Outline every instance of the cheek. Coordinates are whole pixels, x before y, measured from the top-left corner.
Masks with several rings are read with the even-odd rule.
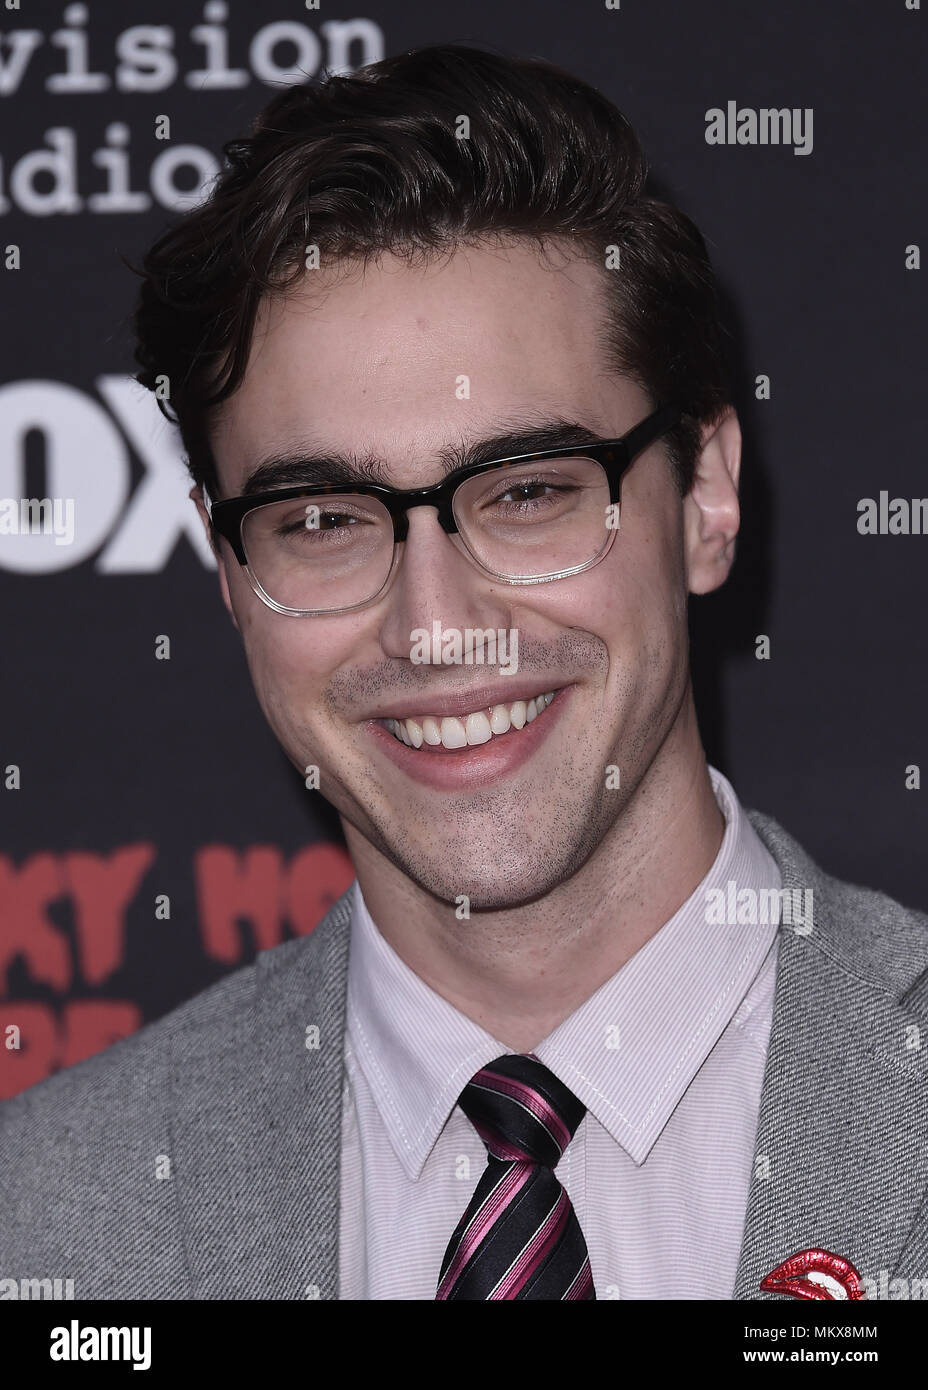
[[[678,498],[666,496],[666,488],[653,490],[642,499],[643,504],[631,513],[625,535],[620,534],[613,549],[622,548],[616,559],[618,569],[617,586],[627,597],[627,603],[639,609],[648,625],[656,630],[678,627],[682,617],[685,622],[687,591],[682,522],[682,509]]]
[[[301,769],[309,762],[322,760],[315,751],[325,740],[321,723],[325,719],[323,692],[329,677],[328,665],[324,670],[317,666],[319,647],[299,630],[303,620],[275,615],[274,624],[255,622],[245,640],[246,657],[256,698],[270,729],[292,763]],[[298,629],[296,634],[279,626],[288,622]]]
[[[623,643],[633,642],[639,648],[650,645],[654,638],[662,640],[686,622],[686,587],[680,531],[670,526],[626,536],[620,531],[605,561],[587,573],[560,583],[547,611],[551,617],[567,626],[583,628],[608,642],[621,639]]]
[[[324,718],[326,689],[334,673],[357,659],[363,643],[357,629],[357,621],[290,617],[273,612],[253,596],[246,596],[237,613],[246,659],[259,703],[275,731],[302,730]]]

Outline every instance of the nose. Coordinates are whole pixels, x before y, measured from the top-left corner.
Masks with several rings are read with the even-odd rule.
[[[434,622],[439,621],[442,630],[473,628],[507,628],[511,626],[508,586],[483,574],[469,558],[457,533],[449,534],[439,524],[437,508],[423,505],[409,509],[407,538],[400,546],[398,569],[394,582],[384,598],[384,611],[380,640],[386,655],[409,660],[414,631],[424,629],[431,635]]]

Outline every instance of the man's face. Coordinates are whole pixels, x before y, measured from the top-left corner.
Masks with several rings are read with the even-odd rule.
[[[578,576],[532,585],[508,585],[481,573],[439,525],[434,508],[414,509],[395,582],[381,598],[358,612],[299,618],[277,614],[258,599],[224,541],[223,595],[241,632],[258,699],[281,745],[300,772],[318,765],[322,792],[342,815],[351,845],[355,831],[418,885],[450,904],[466,893],[473,908],[502,908],[545,894],[577,870],[612,827],[674,726],[687,685],[686,572],[681,501],[660,440],[639,457],[623,482],[621,529],[604,560]],[[415,270],[391,256],[363,271],[308,274],[299,290],[261,310],[244,385],[228,400],[212,435],[223,497],[238,495],[257,462],[295,446],[382,458],[389,482],[402,489],[439,482],[438,449],[500,433],[514,422],[568,420],[615,438],[645,418],[652,406],[638,386],[607,371],[595,344],[604,311],[601,271],[579,260],[543,262],[527,243],[459,250],[445,261]],[[507,686],[522,692],[559,692],[533,722],[461,751],[406,748],[377,718],[385,711],[421,710],[433,700]],[[416,663],[411,634],[440,627],[518,632],[518,674],[501,676],[498,665]]]

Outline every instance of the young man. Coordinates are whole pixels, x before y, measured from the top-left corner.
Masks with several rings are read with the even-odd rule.
[[[739,425],[730,400],[711,268],[699,233],[679,211],[644,192],[645,162],[629,125],[607,100],[560,70],[452,46],[422,50],[276,98],[246,139],[228,145],[229,165],[207,203],[162,237],[146,258],[138,317],[140,380],[151,388],[166,377],[194,477],[193,496],[216,549],[223,601],[241,635],[260,705],[291,762],[339,811],[358,879],[311,936],[274,949],[143,1032],[10,1102],[1,1125],[0,1274],[60,1271],[75,1279],[76,1296],[440,1299],[859,1297],[926,1271],[925,1050],[911,1044],[928,1021],[928,918],[826,876],[776,821],[743,807],[702,749],[688,670],[687,601],[726,580],[738,530]]]

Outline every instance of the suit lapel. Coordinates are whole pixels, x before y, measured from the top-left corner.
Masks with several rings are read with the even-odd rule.
[[[882,1283],[904,1269],[915,1246],[910,1240],[928,1180],[928,1153],[923,1142],[928,1124],[927,1048],[912,1049],[912,1025],[925,1029],[926,1015],[886,984],[891,972],[880,966],[881,934],[880,906],[889,914],[888,901],[875,894],[867,904],[862,893],[823,874],[784,830],[771,820],[751,811],[751,820],[781,867],[784,889],[813,889],[815,922],[808,936],[789,924],[781,924],[774,1006],[755,1145],[755,1157],[734,1298],[765,1299],[788,1296],[760,1293],[759,1283],[778,1263],[803,1248],[818,1247],[849,1259],[861,1275]],[[859,944],[868,934],[875,967],[867,972],[865,951],[848,959],[841,942],[854,934]]]
[[[814,920],[810,935],[781,925],[774,1006],[755,1143],[755,1158],[734,1295],[737,1300],[775,1298],[758,1290],[761,1278],[800,1248],[821,1247],[845,1257],[882,1288],[894,1277],[920,1278],[928,1256],[928,1221],[918,1221],[928,1183],[928,1046],[912,1047],[912,1037],[928,1037],[928,984],[916,969],[895,989],[887,987],[889,971],[848,960],[841,941],[849,932],[870,933],[875,959],[885,950],[878,910],[889,902],[828,878],[774,820],[751,810],[750,819],[781,867],[784,889],[813,890]],[[277,948],[196,1001],[173,1045],[170,1161],[181,1224],[185,1273],[194,1298],[289,1299],[338,1298],[339,1159],[350,919],[350,889],[309,936]],[[308,1029],[318,1028],[318,1048],[306,1046]]]
[[[253,968],[238,972],[217,1004],[208,992],[201,997],[201,1009],[175,1043],[173,1065],[172,1167],[179,1205],[186,1262],[194,1298],[269,1299],[337,1299],[341,1100],[350,918],[349,889],[310,935],[259,956]]]

